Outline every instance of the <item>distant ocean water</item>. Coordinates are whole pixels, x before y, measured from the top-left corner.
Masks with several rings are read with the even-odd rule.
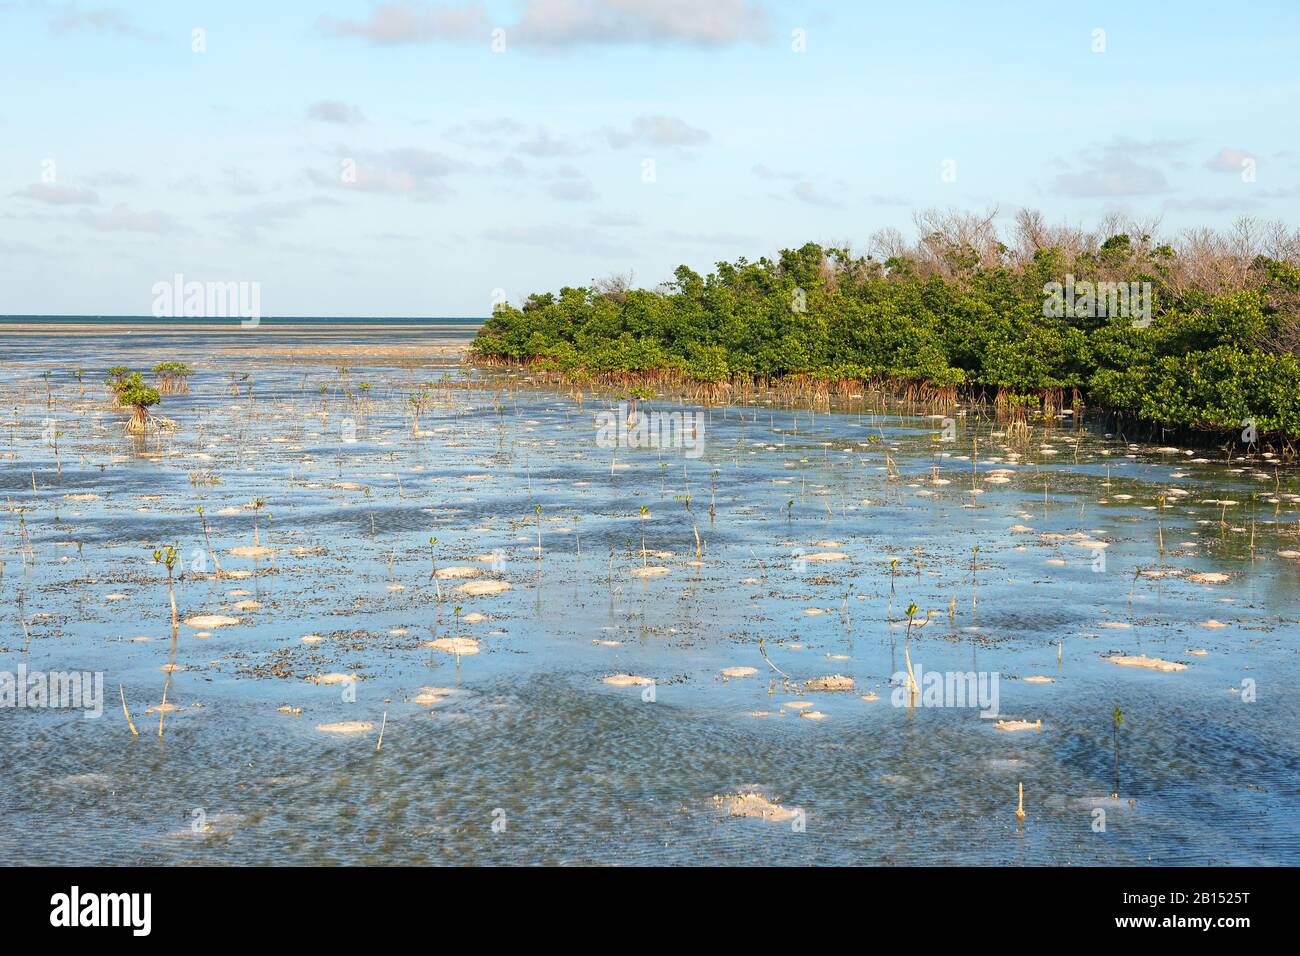
[[[117,315],[0,315],[0,324],[65,325],[101,325],[105,326],[134,325],[183,329],[187,326],[237,324],[239,319],[207,317],[188,318]],[[414,328],[480,326],[486,320],[482,317],[375,317],[263,316],[259,325],[288,325],[334,327],[380,326],[405,326]]]

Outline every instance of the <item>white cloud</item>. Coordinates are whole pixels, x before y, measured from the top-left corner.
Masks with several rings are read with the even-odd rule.
[[[30,199],[54,205],[97,205],[100,199],[94,191],[81,187],[72,187],[49,183],[34,183],[10,194],[14,196]]]
[[[791,192],[795,197],[806,204],[827,208],[840,208],[843,204],[837,196],[828,195],[812,182],[805,180],[793,185]]]
[[[673,147],[685,147],[702,145],[710,141],[710,134],[706,131],[692,127],[680,118],[662,115],[637,117],[627,131],[607,130],[607,139],[612,147],[621,148],[636,144]]]
[[[547,192],[553,198],[565,201],[589,201],[597,199],[597,195],[589,179],[579,170],[571,166],[564,166],[553,172]]]
[[[486,44],[491,30],[485,8],[479,3],[468,3],[462,6],[433,6],[416,2],[389,2],[376,5],[366,20],[337,20],[323,16],[318,23],[324,32],[336,35],[358,37],[378,45],[391,45],[432,42],[438,40],[460,40],[477,39]]]
[[[171,215],[159,210],[143,211],[134,211],[125,204],[118,203],[108,213],[100,214],[84,210],[80,217],[85,224],[98,231],[121,231],[150,233],[159,235],[179,233],[185,231]]]
[[[398,0],[377,4],[365,19],[320,18],[319,27],[328,34],[357,37],[379,45],[449,41],[488,43],[493,29],[504,28],[507,45],[544,48],[608,44],[679,44],[714,47],[761,40],[767,36],[766,17],[759,7],[745,0],[525,0],[516,22],[497,22],[480,1],[457,5],[428,3],[417,0]]]
[[[284,222],[297,219],[314,208],[340,205],[337,200],[327,197],[319,197],[292,200],[270,201],[258,203],[223,217],[228,219],[237,232],[246,237],[255,237],[266,229],[274,227]]]
[[[1245,161],[1255,159],[1255,155],[1243,149],[1223,147],[1213,156],[1205,162],[1205,168],[1216,172],[1241,173]]]
[[[310,120],[339,124],[354,124],[363,122],[364,118],[359,108],[336,100],[322,100],[314,103],[308,108],[307,117]]]
[[[339,165],[331,175],[315,170],[307,170],[306,174],[310,181],[321,187],[403,196],[421,202],[441,199],[452,194],[445,178],[466,169],[465,165],[442,153],[420,148],[407,147],[378,152],[351,152],[342,148],[335,151]]]
[[[1141,141],[1126,137],[1117,137],[1085,153],[1085,157],[1078,166],[1062,163],[1067,170],[1053,178],[1053,187],[1058,194],[1076,198],[1098,198],[1153,195],[1169,191],[1170,186],[1163,170],[1148,164],[1154,159],[1169,165],[1172,156],[1189,144],[1190,140],[1160,139]]]
[[[50,31],[58,36],[78,32],[87,32],[99,34],[116,34],[154,41],[160,39],[160,35],[149,33],[135,26],[127,14],[115,8],[82,9],[70,2],[53,15],[50,20]]]

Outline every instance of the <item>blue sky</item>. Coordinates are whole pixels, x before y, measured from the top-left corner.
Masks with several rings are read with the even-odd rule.
[[[155,282],[172,279],[259,282],[265,315],[487,315],[496,289],[517,304],[527,293],[623,272],[653,286],[681,262],[705,272],[718,259],[752,258],[807,241],[846,242],[865,252],[872,231],[891,226],[911,235],[913,211],[935,207],[1010,215],[1028,205],[1051,220],[1090,225],[1109,212],[1160,219],[1162,235],[1195,226],[1226,227],[1242,214],[1300,224],[1300,4],[963,2],[891,4],[682,0],[533,0],[369,3],[363,0],[83,3],[0,0],[0,314],[148,314]]]

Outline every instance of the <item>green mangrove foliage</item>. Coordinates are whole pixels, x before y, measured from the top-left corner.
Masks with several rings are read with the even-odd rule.
[[[188,378],[193,374],[193,370],[185,363],[176,361],[158,362],[152,370],[157,378],[157,388],[161,393],[188,392]]]
[[[991,399],[1013,417],[1024,417],[1032,407],[1048,414],[1086,404],[1167,429],[1241,434],[1246,442],[1280,439],[1289,449],[1300,436],[1300,238],[1283,234],[1282,252],[1266,255],[1238,242],[1191,236],[1177,245],[1157,244],[1146,233],[1117,232],[1106,238],[1044,227],[1034,213],[1022,214],[1016,248],[998,241],[988,222],[955,214],[923,220],[923,239],[910,249],[896,235],[877,242],[877,256],[811,244],[756,261],[719,262],[707,276],[680,265],[672,281],[650,291],[614,281],[530,295],[520,308],[500,304],[472,343],[478,361],[527,364],[577,384],[595,380],[627,389],[632,383],[680,386],[711,398],[739,384],[790,384],[824,393],[882,387],[920,400]]]

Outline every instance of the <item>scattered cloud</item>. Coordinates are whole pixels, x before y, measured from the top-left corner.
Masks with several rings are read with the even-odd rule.
[[[223,216],[238,233],[247,238],[256,238],[265,230],[299,218],[312,209],[340,205],[339,201],[329,197],[319,196],[313,198],[262,202]]]
[[[1053,178],[1053,187],[1058,194],[1075,198],[1098,198],[1155,195],[1169,191],[1170,185],[1162,169],[1149,164],[1154,160],[1169,166],[1178,153],[1194,141],[1187,139],[1161,139],[1141,140],[1119,136],[1089,151],[1078,165],[1064,164],[1067,170]]]
[[[94,186],[122,187],[135,185],[139,184],[139,178],[134,174],[116,170],[106,170],[98,174],[85,177],[87,182]]]
[[[702,145],[710,141],[710,133],[690,126],[686,122],[676,117],[657,115],[637,117],[627,131],[608,129],[606,135],[611,147],[624,148],[631,145],[647,145],[678,148]]]
[[[549,177],[551,181],[546,191],[552,198],[564,201],[589,201],[597,199],[597,195],[587,176],[575,167],[566,165],[559,168]]]
[[[181,225],[170,215],[160,210],[142,211],[133,210],[125,204],[119,203],[114,206],[111,211],[101,214],[83,210],[80,216],[81,221],[97,231],[114,232],[120,231],[149,233],[159,235],[173,234],[185,231]]]
[[[541,158],[569,155],[576,151],[575,145],[569,140],[552,137],[545,129],[539,129],[533,136],[519,143],[516,148],[520,152],[530,156]]]
[[[338,169],[331,175],[315,170],[306,170],[308,180],[321,187],[403,196],[416,201],[425,202],[444,198],[452,192],[444,179],[466,169],[465,165],[442,153],[420,148],[400,148],[379,152],[351,152],[341,148],[334,152],[338,159]]]
[[[606,255],[630,255],[634,251],[629,245],[593,228],[563,224],[543,225],[513,226],[487,230],[482,234],[485,239],[506,244],[542,247],[564,253]]]
[[[791,194],[797,199],[809,205],[827,208],[835,208],[842,207],[843,203],[838,196],[829,195],[812,182],[805,180],[795,184],[791,189]]]
[[[793,171],[775,169],[764,164],[757,164],[752,167],[752,172],[760,178],[770,180],[774,179],[793,180],[800,178],[800,174]]]
[[[30,199],[53,205],[97,205],[100,199],[94,191],[83,187],[64,186],[52,183],[34,183],[14,192],[12,196]]]
[[[592,215],[590,221],[594,226],[622,228],[637,226],[642,223],[641,217],[634,213],[599,212]]]
[[[228,166],[222,168],[222,175],[227,179],[230,190],[237,195],[248,196],[261,194],[262,190],[253,180],[250,171],[235,167]]]
[[[1246,161],[1255,159],[1255,155],[1243,149],[1224,147],[1204,163],[1205,168],[1217,172],[1235,173],[1240,174]]]
[[[50,31],[57,36],[81,32],[87,32],[103,35],[114,34],[152,41],[160,40],[160,34],[147,32],[136,26],[127,14],[115,8],[83,9],[69,2],[50,17]]]
[[[307,111],[308,120],[339,124],[349,125],[363,122],[364,118],[359,107],[334,100],[321,100],[312,104]]]
[[[766,19],[762,9],[746,0],[716,0],[706,3],[695,0],[528,0],[514,29],[523,44],[542,46],[566,46],[594,44],[680,44],[707,47],[719,47],[762,40],[767,36]]]
[[[359,38],[377,45],[453,42],[488,43],[494,29],[503,29],[507,46],[558,48],[594,45],[680,45],[718,47],[763,40],[768,36],[766,17],[761,8],[747,0],[714,0],[705,4],[699,0],[523,0],[517,21],[494,20],[483,3],[439,4],[406,0],[376,4],[365,19],[320,18],[317,25],[326,34]]]
[[[480,3],[468,3],[461,6],[437,6],[415,2],[389,2],[376,5],[366,20],[338,20],[327,17],[321,17],[317,24],[324,33],[340,36],[361,38],[377,45],[392,45],[476,39],[486,44],[491,28],[486,10]]]

